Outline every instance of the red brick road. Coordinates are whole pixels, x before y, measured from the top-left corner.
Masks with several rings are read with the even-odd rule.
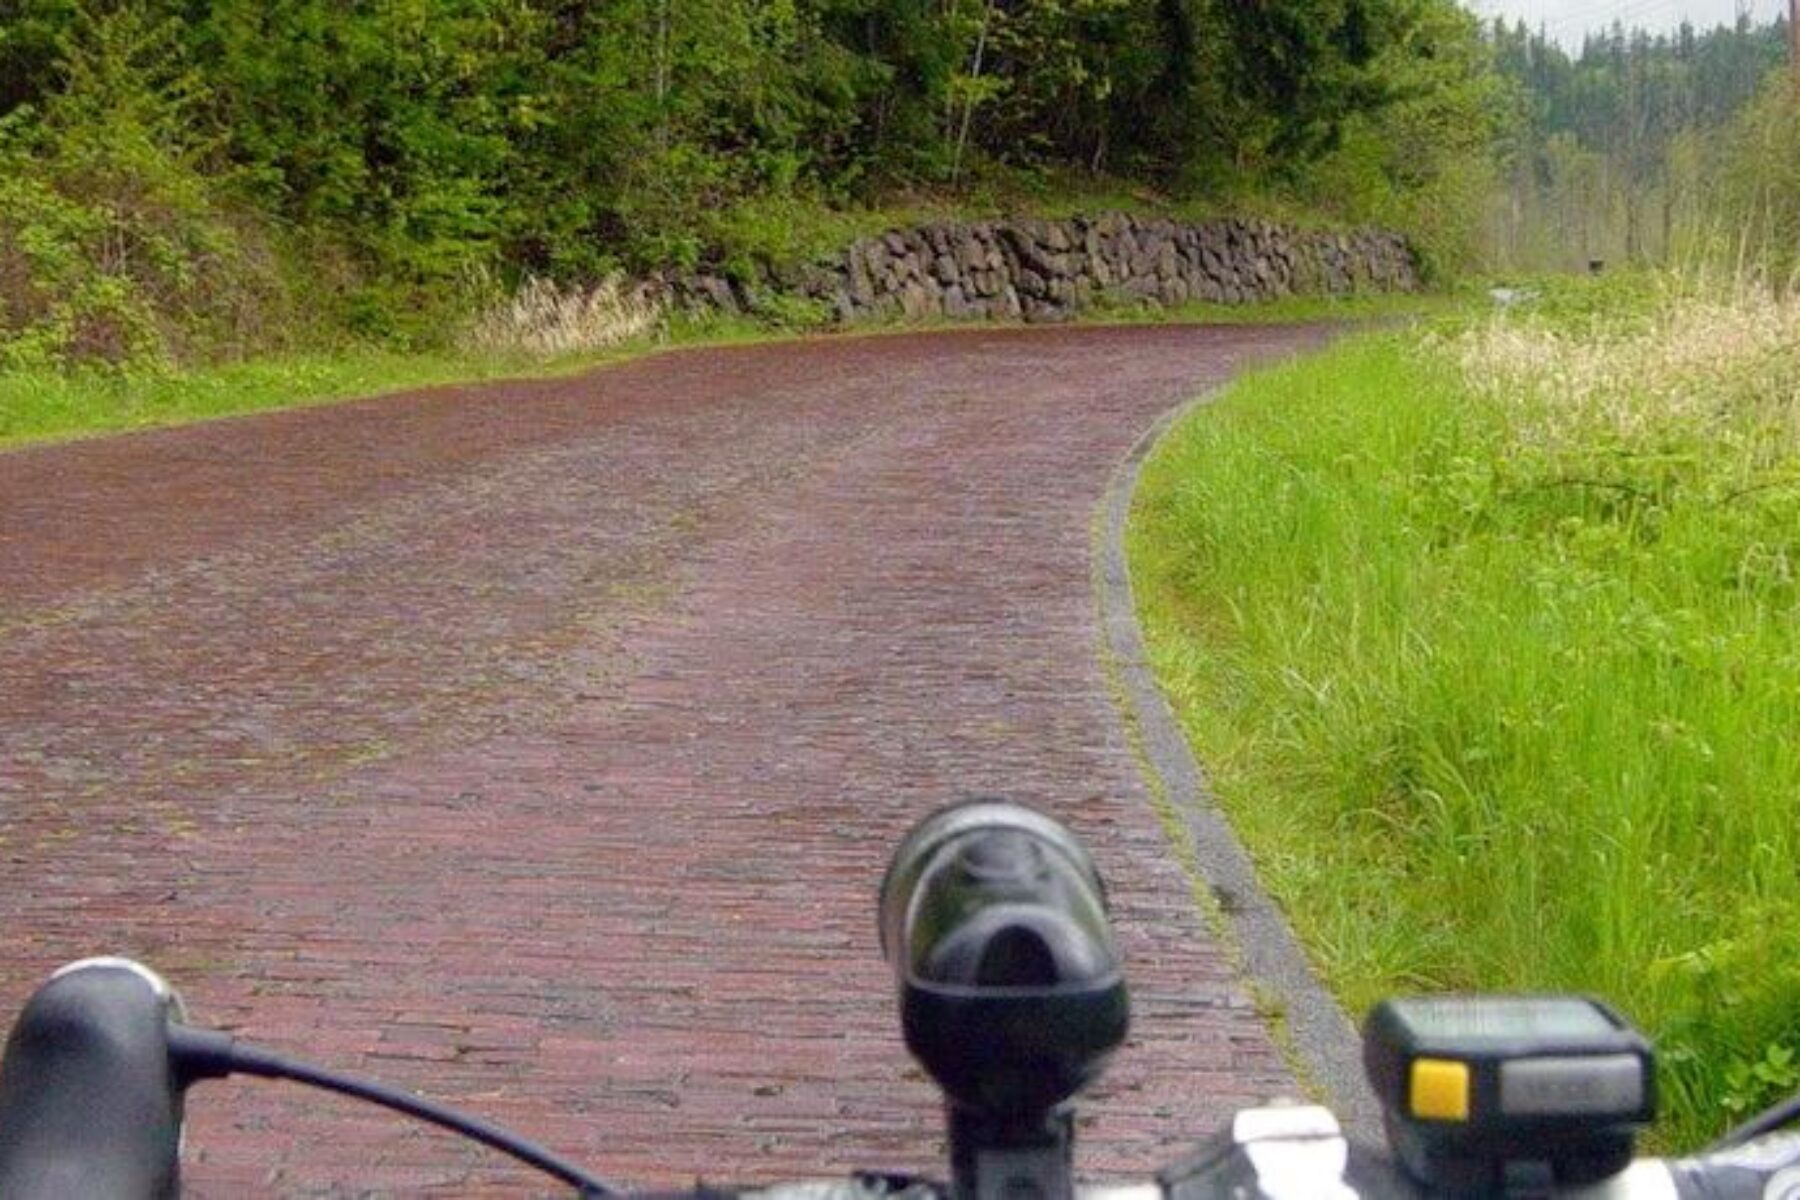
[[[934,1165],[939,1114],[899,1040],[871,913],[885,854],[906,824],[949,798],[995,792],[1047,806],[1088,838],[1112,884],[1135,994],[1135,1035],[1088,1110],[1083,1165],[1099,1174],[1144,1167],[1236,1106],[1291,1085],[1244,993],[1206,935],[1141,784],[1099,658],[1090,559],[1096,505],[1125,452],[1155,416],[1253,359],[1315,342],[1315,332],[1167,327],[910,336],[669,354],[571,380],[458,389],[0,455],[0,1009],[8,1014],[57,962],[98,951],[136,954],[172,976],[202,1019],[479,1110],[633,1185]],[[540,1187],[496,1158],[357,1106],[276,1085],[211,1085],[192,1099],[188,1177],[193,1195],[445,1194]]]

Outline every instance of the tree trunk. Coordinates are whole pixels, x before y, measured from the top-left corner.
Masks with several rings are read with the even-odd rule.
[[[976,100],[972,92],[965,102],[953,155],[951,181],[953,185],[959,180],[962,161]],[[989,27],[995,8],[996,0],[989,0],[984,8],[972,61],[970,78],[971,82],[979,81],[981,75]]]
[[[666,99],[668,90],[670,25],[672,0],[659,0],[658,5],[655,57],[655,98],[657,103],[659,148],[666,151],[669,143],[669,126]]]

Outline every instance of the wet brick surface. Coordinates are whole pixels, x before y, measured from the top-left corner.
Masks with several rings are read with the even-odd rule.
[[[175,979],[202,1021],[478,1110],[634,1186],[768,1179],[862,1166],[934,1169],[941,1151],[936,1097],[905,1056],[874,931],[873,898],[888,850],[907,825],[945,800],[994,792],[1048,807],[1088,839],[1111,885],[1134,992],[1134,1036],[1085,1110],[1082,1168],[1102,1177],[1143,1170],[1238,1106],[1292,1086],[1244,992],[1207,936],[1141,784],[1100,660],[1090,556],[1096,507],[1123,454],[1157,415],[1251,361],[1317,342],[1307,330],[1161,328],[905,336],[667,354],[575,379],[458,389],[0,455],[0,1009],[8,1013],[60,961],[101,951],[139,955]],[[208,1084],[191,1098],[187,1175],[193,1196],[532,1193],[543,1185],[494,1156],[348,1102],[279,1085]]]

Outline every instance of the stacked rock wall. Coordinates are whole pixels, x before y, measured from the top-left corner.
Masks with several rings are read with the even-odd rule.
[[[1230,219],[1195,223],[1110,214],[1093,218],[933,224],[856,240],[838,260],[772,272],[748,282],[703,273],[660,281],[676,301],[690,308],[753,312],[769,306],[773,294],[793,296],[824,304],[842,324],[883,317],[1055,321],[1094,304],[1174,305],[1193,299],[1233,305],[1288,296],[1417,290],[1419,281],[1415,259],[1403,237],[1376,230],[1340,233],[1301,230],[1267,222]]]

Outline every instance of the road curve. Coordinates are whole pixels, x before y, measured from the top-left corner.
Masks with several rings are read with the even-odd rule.
[[[0,455],[0,1010],[9,1015],[54,964],[93,952],[136,954],[173,976],[202,1020],[474,1108],[634,1186],[813,1174],[857,1166],[932,1169],[941,1151],[935,1098],[901,1047],[871,910],[886,852],[908,823],[949,798],[994,792],[1046,806],[1087,837],[1110,880],[1134,991],[1134,1036],[1085,1110],[1082,1165],[1089,1174],[1142,1170],[1237,1106],[1293,1086],[1243,988],[1206,933],[1147,798],[1101,663],[1091,560],[1097,504],[1130,446],[1158,415],[1256,360],[1318,344],[1319,330],[1166,327],[913,335],[669,353],[571,379],[449,389]],[[187,1171],[192,1196],[539,1191],[503,1161],[367,1109],[275,1085],[211,1084],[192,1098]]]

